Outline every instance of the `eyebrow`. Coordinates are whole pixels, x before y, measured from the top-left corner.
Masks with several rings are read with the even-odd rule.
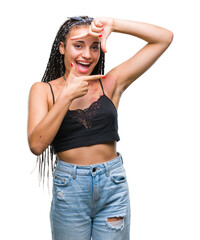
[[[74,41],[80,43],[84,43],[86,42],[79,40]],[[101,42],[99,41],[95,41],[97,42],[93,42],[93,44],[99,44]]]

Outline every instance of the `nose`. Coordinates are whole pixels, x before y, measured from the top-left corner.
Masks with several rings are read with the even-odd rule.
[[[82,51],[82,56],[85,58],[90,59],[91,57],[91,55],[90,48],[86,48],[88,47],[84,48],[83,53]]]

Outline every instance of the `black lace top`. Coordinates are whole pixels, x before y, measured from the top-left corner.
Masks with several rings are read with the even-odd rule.
[[[91,104],[88,108],[84,109],[68,110],[54,139],[51,143],[55,153],[79,147],[86,146],[108,142],[113,141],[119,141],[120,139],[118,133],[118,116],[117,111],[112,101],[106,96],[104,92],[102,83],[100,79],[99,80],[102,88],[103,94],[99,99]],[[52,92],[53,98],[53,104],[54,102],[54,96],[52,88],[49,83]]]

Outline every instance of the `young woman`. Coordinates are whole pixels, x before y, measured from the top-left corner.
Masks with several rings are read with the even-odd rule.
[[[123,240],[128,240],[130,236],[130,210],[129,191],[122,156],[116,149],[116,142],[120,140],[118,133],[117,112],[120,98],[123,92],[157,60],[168,47],[172,41],[173,35],[171,31],[154,25],[134,21],[110,18],[90,18],[85,16],[69,18],[60,28],[53,44],[49,61],[42,82],[35,82],[31,88],[29,99],[28,138],[30,149],[35,155],[42,156],[42,162],[47,158],[52,157],[52,153],[56,154],[57,160],[53,175],[53,196],[50,215],[52,234],[52,240],[87,240],[91,239],[96,240]],[[148,43],[132,57],[104,75],[104,58],[106,50],[106,40],[112,32],[117,32],[132,35],[144,40]],[[51,156],[48,155],[50,149]]]

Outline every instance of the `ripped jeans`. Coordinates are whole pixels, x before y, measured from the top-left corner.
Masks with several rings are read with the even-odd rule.
[[[53,178],[53,195],[50,213],[50,217],[52,236],[52,240],[92,240],[106,240],[130,240],[130,205],[128,184],[121,154],[118,152],[118,156],[111,160],[100,164],[86,165],[77,165],[58,160]]]

